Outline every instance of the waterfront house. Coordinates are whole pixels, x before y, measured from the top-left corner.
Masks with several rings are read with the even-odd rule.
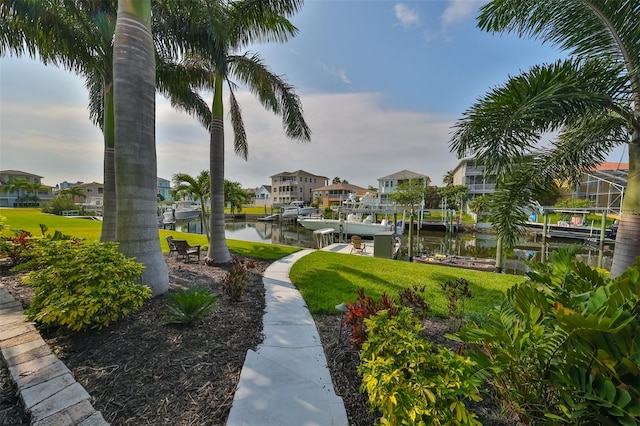
[[[380,178],[379,177],[378,182],[379,185],[378,192],[380,200],[380,204],[392,204],[389,200],[389,195],[395,193],[398,185],[411,180],[416,181],[414,180],[422,181],[425,187],[429,185],[430,179],[428,176],[407,170],[403,170]]]
[[[338,183],[334,184],[314,189],[313,192],[313,198],[314,202],[319,202],[318,207],[325,208],[334,205],[338,205],[343,201],[348,199],[350,193],[355,193],[359,198],[369,190],[349,183]]]
[[[272,203],[271,192],[272,188],[271,185],[263,185],[257,189],[253,195],[253,204],[257,206],[262,206],[271,207]]]
[[[327,177],[312,174],[303,170],[299,170],[294,172],[282,172],[275,175],[271,176],[271,198],[274,206],[283,206],[288,205],[292,202],[299,201],[309,204],[313,202],[313,189],[328,185],[329,181]]]
[[[626,189],[629,171],[629,163],[604,162],[598,164],[588,171],[581,174],[580,182],[575,185],[566,185],[561,190],[561,195],[563,198],[578,199],[586,199],[591,201],[593,207],[600,208],[606,208],[609,214],[619,214]]]
[[[43,177],[31,173],[15,170],[4,170],[0,172],[0,207],[40,206],[42,202],[50,201],[53,197],[53,188],[42,184]],[[27,183],[24,188],[16,188],[9,190],[7,185],[17,181],[23,181]],[[27,185],[39,186],[34,194],[34,190]]]
[[[497,177],[494,173],[486,177],[484,176],[485,168],[483,164],[478,162],[473,158],[466,158],[461,160],[453,170],[453,185],[463,185],[468,187],[468,198],[469,200],[475,197],[485,195],[490,195],[494,193],[496,184]]]

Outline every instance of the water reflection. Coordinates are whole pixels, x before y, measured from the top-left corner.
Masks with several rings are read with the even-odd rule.
[[[494,234],[465,232],[453,234],[445,232],[429,231],[421,231],[415,235],[414,245],[414,253],[426,252],[485,258],[496,258],[496,238]],[[225,236],[229,239],[287,245],[308,248],[315,248],[312,231],[308,231],[301,226],[294,223],[244,221],[242,222],[226,222],[225,227]],[[534,236],[516,248],[506,252],[505,267],[505,272],[515,274],[522,274],[529,270],[525,262],[532,260],[540,261],[544,251],[547,259],[552,251],[572,241],[557,239],[547,239],[545,251],[539,241]],[[597,248],[585,245],[580,252],[579,259],[593,267],[598,267],[599,252]],[[190,222],[176,223],[176,230],[184,232],[202,233],[202,227],[198,221]],[[613,252],[611,248],[605,247],[603,254],[603,268],[610,270]],[[408,250],[408,236],[406,232],[402,239],[402,250],[405,255]]]

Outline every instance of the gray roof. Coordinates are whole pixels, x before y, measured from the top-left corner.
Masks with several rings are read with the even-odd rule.
[[[378,181],[387,180],[398,180],[417,179],[428,178],[428,176],[411,171],[407,170],[403,170],[393,174],[379,178],[378,177]]]

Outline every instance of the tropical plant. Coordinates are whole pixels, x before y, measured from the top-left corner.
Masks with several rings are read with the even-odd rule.
[[[487,195],[482,195],[473,198],[469,203],[469,207],[471,211],[477,215],[478,222],[481,221],[482,215],[488,211],[490,207],[490,202],[491,198]]]
[[[470,358],[458,355],[442,345],[434,352],[432,343],[420,336],[424,328],[409,309],[403,309],[393,316],[383,310],[365,321],[369,334],[360,354],[361,362],[358,368],[358,374],[362,376],[361,391],[366,391],[371,406],[381,411],[380,425],[482,425],[464,404],[464,400],[480,401],[479,388],[482,379],[475,375],[476,365]]]
[[[196,178],[184,173],[178,173],[173,176],[173,190],[176,197],[188,195],[193,198],[194,201],[200,201],[201,213],[201,219],[205,235],[209,241],[209,234],[207,229],[206,212],[206,203],[210,197],[210,176],[208,170],[202,170]]]
[[[443,184],[444,182],[445,186],[449,186],[453,185],[454,177],[454,171],[452,170],[448,170],[443,176]]]
[[[176,291],[166,294],[170,301],[169,302],[166,309],[165,317],[162,321],[163,325],[175,324],[190,325],[202,320],[216,307],[216,295],[209,293],[208,288],[201,288],[191,287],[187,289],[177,289]]]
[[[115,30],[113,55],[115,152],[117,201],[116,239],[123,254],[143,263],[146,267],[142,275],[142,282],[151,286],[154,296],[166,292],[169,287],[168,271],[161,250],[157,226],[157,170],[155,142],[155,55],[151,31],[151,0],[135,2],[120,0]]]
[[[640,424],[640,321],[637,316],[640,305],[640,261],[614,281],[574,259],[578,246],[568,246],[553,252],[549,264],[536,264],[527,281],[510,289],[502,303],[488,312],[488,317],[480,324],[467,324],[456,336],[470,350],[469,354],[480,366],[508,410],[515,413],[524,424],[610,424],[633,425]]]
[[[33,269],[24,279],[25,283],[34,287],[34,296],[26,313],[29,320],[38,322],[46,326],[61,326],[76,331],[88,328],[103,328],[142,306],[145,299],[151,297],[151,290],[147,286],[136,284],[144,268],[142,264],[127,258],[119,252],[115,243],[82,242],[70,240],[55,236],[33,239],[29,253],[31,260],[23,266]]]
[[[67,197],[74,201],[77,199],[75,198],[83,199],[86,197],[84,192],[81,186],[75,185],[74,186],[70,186],[70,187],[59,191],[59,195]]]
[[[199,87],[214,91],[211,112],[210,144],[211,207],[210,226],[211,237],[206,263],[229,263],[231,258],[225,239],[224,224],[224,111],[222,99],[223,85],[227,84],[230,98],[229,107],[234,136],[234,148],[236,153],[247,159],[248,147],[240,107],[235,96],[236,85],[231,79],[235,79],[248,87],[265,108],[282,117],[286,135],[292,138],[305,141],[310,140],[310,130],[304,120],[300,101],[290,85],[264,65],[259,55],[249,53],[235,54],[250,43],[259,42],[283,42],[296,33],[298,29],[286,19],[296,12],[303,0],[243,0],[221,4],[221,8],[212,8],[209,1],[188,3],[189,18],[202,25],[191,25],[185,28],[186,36],[191,42],[186,62],[195,68],[197,64],[204,71]]]
[[[232,266],[221,283],[221,287],[224,294],[233,302],[239,301],[244,293],[247,284],[250,280],[251,276],[246,267],[239,259],[234,258],[232,262]]]
[[[73,210],[77,210],[78,206],[73,202],[73,200],[63,195],[61,196],[57,196],[47,203],[43,204],[42,211],[46,213],[50,213],[58,215],[62,214],[63,211]]]
[[[25,192],[30,188],[30,183],[27,179],[21,178],[16,179],[11,179],[1,186],[0,185],[0,189],[4,193],[15,192],[17,195],[17,206],[21,206],[22,201],[23,197],[23,191]]]
[[[601,162],[614,147],[626,144],[629,154],[629,173],[613,260],[612,276],[620,276],[640,254],[640,167],[640,36],[640,0],[552,0],[542,1],[494,0],[483,6],[479,18],[479,27],[490,32],[512,32],[522,36],[532,36],[566,49],[572,57],[555,63],[537,66],[509,79],[505,85],[495,88],[469,109],[458,123],[450,146],[460,157],[472,154],[485,164],[487,172],[498,173],[500,178],[494,203],[494,227],[504,243],[513,247],[526,219],[522,208],[550,189],[555,180],[576,180],[578,174]],[[539,150],[540,135],[546,132],[557,132],[558,136],[549,147]]]
[[[242,211],[242,206],[250,202],[252,195],[243,190],[239,182],[232,182],[225,179],[224,182],[224,197],[225,203],[229,208],[231,214]]]

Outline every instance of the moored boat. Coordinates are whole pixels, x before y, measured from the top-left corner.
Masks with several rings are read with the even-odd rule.
[[[449,255],[433,254],[426,254],[424,255],[413,257],[414,262],[420,263],[441,265],[465,269],[494,272],[496,270],[495,259],[470,257],[466,256]]]
[[[294,201],[287,207],[286,207],[282,213],[282,217],[291,219],[293,218],[297,218],[300,216],[307,216],[316,213],[317,209],[314,207],[309,206],[305,206],[303,202],[299,201]]]

